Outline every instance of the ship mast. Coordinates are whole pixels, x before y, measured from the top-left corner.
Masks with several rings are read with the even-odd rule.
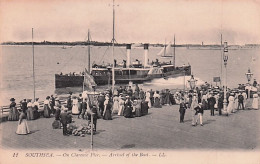
[[[115,69],[115,67],[114,63],[115,65],[114,58],[114,49],[115,35],[114,31],[115,29],[115,13],[114,4],[114,0],[113,1],[113,31],[112,46],[112,56],[113,60],[112,69],[112,93],[114,93],[114,89],[115,79],[115,71],[114,73]]]
[[[88,48],[88,68],[89,74],[91,70],[89,69],[91,69],[90,64],[90,33],[88,28],[88,38],[87,42]],[[84,73],[85,71],[84,75],[83,86],[83,93],[84,91],[85,83],[86,79],[86,75],[87,71],[86,73],[86,68],[83,69],[85,69]]]
[[[35,101],[35,75],[34,62],[34,48],[33,35],[33,27],[32,29],[32,53],[33,57],[32,55],[33,59],[33,101]]]
[[[175,33],[174,35],[174,46],[173,59],[173,65],[175,68]]]
[[[88,68],[89,74],[91,72],[90,68],[91,70],[90,63],[90,33],[88,28],[88,38],[87,42],[88,46]]]
[[[164,56],[166,56],[166,40],[165,38],[164,50]]]

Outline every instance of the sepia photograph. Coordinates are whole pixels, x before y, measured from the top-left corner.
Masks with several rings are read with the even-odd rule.
[[[260,112],[259,108],[260,84],[260,0],[98,0],[0,0],[0,159],[0,163],[122,163],[188,163],[209,164],[213,163],[260,164]]]

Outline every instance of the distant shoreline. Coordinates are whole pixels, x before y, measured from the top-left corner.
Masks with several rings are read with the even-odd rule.
[[[99,42],[95,41],[89,42],[91,43],[81,41],[71,42],[56,42],[44,41],[42,42],[33,42],[35,46],[36,45],[48,45],[67,46],[80,46],[78,45],[85,46],[89,45],[98,46],[112,46],[112,43],[110,42]],[[207,45],[195,44],[176,44],[175,47],[185,47],[189,48],[196,47],[215,48],[219,48],[222,46],[219,44],[211,44]],[[247,44],[243,45],[229,45],[229,47],[246,48],[260,48],[260,44]],[[14,42],[10,41],[12,42],[4,42],[0,44],[2,45],[32,45],[32,42]],[[163,44],[159,44],[149,44],[149,46],[156,47],[162,47],[166,46]],[[128,43],[115,43],[115,46],[119,47],[122,46],[126,46]],[[131,44],[137,47],[139,46],[141,47],[145,44],[143,43],[129,43]]]

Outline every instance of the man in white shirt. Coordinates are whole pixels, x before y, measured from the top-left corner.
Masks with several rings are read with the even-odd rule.
[[[242,94],[243,98],[244,96],[243,102],[245,108],[246,104],[247,95],[245,91],[243,91]]]

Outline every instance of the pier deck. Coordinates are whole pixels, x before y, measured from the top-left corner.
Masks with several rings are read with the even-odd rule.
[[[184,123],[179,123],[179,118],[178,105],[172,106],[164,106],[161,108],[153,108],[149,110],[149,114],[145,116],[129,119],[115,115],[111,121],[99,119],[97,125],[97,133],[94,137],[94,150],[112,149],[113,150],[138,149],[166,149],[170,150],[189,149],[199,149],[203,150],[210,149],[222,149],[235,150],[239,149],[246,150],[259,149],[260,142],[259,127],[260,110],[241,110],[236,113],[229,116],[218,116],[217,111],[214,116],[210,116],[210,111],[204,111],[204,126],[191,127],[191,113],[188,109],[185,116]],[[17,126],[17,122],[11,122],[9,121],[1,123],[1,144],[3,149],[8,148],[17,149],[15,148],[26,149],[53,149],[57,150],[64,149],[90,149],[90,134],[85,137],[73,136],[62,136],[62,129],[52,129],[52,123],[55,118],[42,118],[32,121],[27,122],[32,133],[24,136],[15,134]],[[87,121],[74,117],[75,124],[86,123]]]

